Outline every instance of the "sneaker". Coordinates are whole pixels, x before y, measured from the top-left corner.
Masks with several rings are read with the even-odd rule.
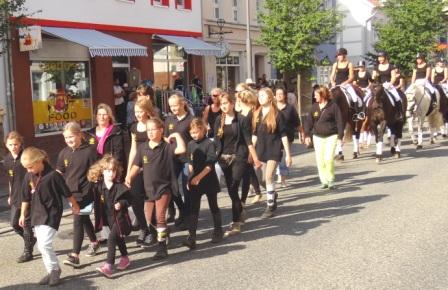
[[[319,188],[322,189],[327,189],[328,188],[328,184],[321,184]]]
[[[118,270],[124,270],[129,267],[130,263],[130,261],[128,257],[129,256],[122,256],[120,259],[118,264],[117,267]]]
[[[48,274],[42,278],[38,283],[40,285],[48,285],[50,277],[50,274]]]
[[[262,195],[260,194],[254,194],[256,195],[252,198],[251,203],[251,204],[255,204],[261,201],[262,197]]]
[[[167,258],[168,254],[167,251],[167,247],[165,242],[159,242],[159,247],[155,254],[152,258],[154,260],[162,260],[166,258]]]
[[[329,190],[334,190],[335,189],[335,185],[334,182],[329,182],[328,187]]]
[[[182,220],[182,222],[176,224],[176,226],[180,231],[184,231],[188,229],[188,223],[184,220]]]
[[[112,265],[107,263],[106,263],[102,266],[96,269],[97,271],[101,273],[106,277],[108,278],[112,278],[113,273],[112,269]]]
[[[197,249],[196,248],[196,241],[193,237],[189,235],[182,243],[183,245],[187,247],[191,250]]]
[[[80,262],[79,257],[76,257],[70,254],[69,254],[67,259],[63,261],[63,264],[71,266],[75,268],[78,268],[80,266]]]
[[[55,286],[59,284],[60,282],[61,269],[57,269],[59,270],[52,270],[50,274],[49,273],[49,278],[48,285],[51,286]]]
[[[284,188],[288,187],[288,183],[284,180],[282,181],[281,181],[280,185],[281,183],[280,187],[282,188]]]
[[[278,205],[277,201],[278,197],[278,193],[276,192],[275,192],[274,201],[272,208],[273,211],[277,209]]]
[[[91,243],[86,251],[86,252],[85,256],[90,257],[92,257],[96,255],[98,250],[100,247],[100,243],[98,242],[96,243]]]
[[[241,231],[241,226],[239,222],[232,222],[232,223],[229,228],[224,234],[224,237],[227,237],[239,234]]]
[[[265,210],[261,216],[262,219],[271,218],[273,215],[273,206],[267,206]]]
[[[166,221],[167,223],[171,223],[175,221],[175,219],[176,211],[174,207],[169,207],[168,210]]]
[[[16,263],[22,263],[27,262],[33,260],[33,256],[32,254],[28,252],[24,252],[21,256],[18,257],[16,261],[18,262]]]
[[[137,238],[136,243],[137,246],[141,246],[146,237],[147,237],[148,233],[148,232],[144,230],[141,230],[140,229],[139,234]]]
[[[148,248],[156,244],[157,242],[157,237],[152,234],[148,234],[142,242],[140,246],[142,248]]]
[[[253,197],[255,195],[255,191],[252,185],[250,185],[249,192],[248,193],[248,197]]]
[[[240,214],[240,223],[243,224],[244,224],[247,218],[247,212],[245,208],[243,207],[242,206],[242,210]]]
[[[222,230],[223,229],[215,229],[213,232],[211,240],[211,243],[218,243],[222,241],[223,239],[224,234]]]

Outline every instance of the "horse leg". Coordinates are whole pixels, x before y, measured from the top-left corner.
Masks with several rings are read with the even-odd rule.
[[[395,144],[396,146],[396,136],[394,132],[391,132],[390,143],[390,151],[392,156],[395,155],[396,151]]]
[[[343,146],[341,141],[339,140],[337,141],[336,150],[336,155],[335,159],[339,161],[343,161],[344,159],[343,150]]]
[[[424,147],[422,146],[423,140],[423,123],[420,119],[417,123],[417,145],[416,149],[421,149]]]
[[[359,154],[359,140],[360,134],[359,132],[355,132],[357,133],[352,136],[353,144],[353,159],[357,159]]]
[[[417,144],[417,140],[415,138],[413,124],[413,118],[412,114],[407,118],[408,124],[408,130],[411,137],[412,143],[416,145]]]
[[[383,160],[382,159],[383,143],[383,139],[385,131],[386,126],[384,121],[377,125],[377,130],[378,134],[377,134],[376,153],[376,162],[378,163]]]

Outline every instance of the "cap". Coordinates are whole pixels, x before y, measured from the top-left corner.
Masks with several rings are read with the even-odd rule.
[[[424,53],[420,52],[418,54],[417,52],[416,59],[425,59],[425,57],[426,57]]]
[[[380,51],[379,53],[378,51],[378,56],[376,57],[381,57],[388,58],[388,54],[384,51]]]
[[[338,56],[341,55],[346,55],[348,54],[347,49],[343,48],[339,48],[337,51],[336,55]]]
[[[364,60],[360,60],[358,63],[358,67],[365,67],[366,65],[365,61]]]

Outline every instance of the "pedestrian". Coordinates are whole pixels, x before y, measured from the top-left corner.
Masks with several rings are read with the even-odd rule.
[[[156,100],[155,97],[155,93],[152,87],[146,83],[143,83],[138,86],[136,90],[137,96],[137,101],[144,99],[151,101],[152,106],[155,113],[158,118],[162,117],[162,114],[160,110],[157,106]]]
[[[194,117],[187,108],[187,104],[183,96],[177,93],[175,93],[169,97],[168,102],[172,114],[166,118],[164,125],[164,131],[165,137],[169,137],[172,133],[179,133],[186,144],[192,140],[189,131],[189,126],[191,121]],[[179,210],[179,217],[174,224],[182,230],[186,230],[187,226],[185,221],[188,216],[191,206],[189,193],[187,188],[188,178],[188,158],[187,154],[181,154],[174,159],[175,171],[177,177],[181,179],[182,190],[184,197],[183,201],[181,194],[177,194],[173,195],[173,200]],[[174,217],[175,213],[173,203],[170,206],[170,212],[169,216]]]
[[[95,196],[95,227],[97,231],[101,230],[101,226],[108,225],[110,229],[107,245],[108,248],[106,262],[96,270],[108,278],[112,277],[116,254],[116,246],[119,250],[121,255],[117,268],[119,270],[124,270],[129,267],[130,262],[126,245],[125,237],[129,235],[132,229],[132,224],[128,212],[129,200],[131,199],[129,190],[125,185],[120,182],[120,176],[122,172],[122,166],[115,158],[108,154],[105,154],[102,159],[89,168],[87,179],[94,184],[93,188]]]
[[[287,91],[283,88],[280,87],[275,90],[275,97],[278,111],[282,114],[285,122],[287,138],[288,138],[289,145],[290,149],[295,137],[295,133],[297,132],[300,125],[299,117],[296,109],[292,106],[287,103],[286,92]],[[286,180],[287,176],[289,176],[289,169],[286,165],[285,159],[286,155],[285,156],[286,151],[283,149],[283,155],[281,160],[278,166],[276,171],[278,178],[277,183],[280,183],[281,187],[287,187]]]
[[[79,215],[73,215],[73,248],[72,252],[68,254],[68,258],[62,262],[75,268],[80,267],[80,260],[79,256],[84,238],[84,232],[89,237],[90,243],[86,253],[87,257],[95,256],[100,245],[95,235],[94,228],[89,216],[93,209],[93,193],[91,185],[87,178],[87,171],[97,160],[96,148],[84,140],[80,125],[76,122],[69,122],[64,126],[63,135],[67,146],[60,151],[57,161],[56,170],[63,176],[68,187],[71,193],[77,201],[81,211]]]
[[[178,188],[177,179],[174,170],[174,166],[173,159],[177,156],[186,152],[186,146],[180,134],[175,132],[164,139],[164,124],[160,119],[154,118],[147,121],[146,127],[149,141],[139,146],[129,174],[126,178],[126,184],[129,188],[133,179],[141,169],[143,170],[144,186],[146,195],[145,208],[146,219],[150,221],[154,210],[156,210],[158,250],[152,259],[159,260],[167,257],[167,241],[169,234],[166,219],[167,209],[172,195],[178,194],[177,186]]]
[[[285,162],[287,167],[291,167],[292,163],[290,148],[287,134],[287,130],[284,118],[277,108],[273,91],[269,88],[263,88],[259,91],[258,98],[260,106],[254,113],[252,121],[253,135],[252,139],[255,146],[257,155],[260,161],[264,163],[265,169],[264,174],[265,176],[267,196],[267,206],[261,217],[266,218],[272,217],[277,207],[277,202],[278,194],[275,190],[274,174],[277,166],[281,160],[283,154],[282,150],[285,150]]]
[[[213,221],[214,227],[211,242],[216,243],[220,242],[223,238],[221,213],[217,201],[217,195],[220,190],[219,182],[214,167],[217,160],[216,153],[215,143],[206,137],[207,127],[205,122],[200,118],[194,118],[190,124],[190,134],[193,139],[188,144],[187,149],[187,153],[189,157],[189,182],[188,184],[191,196],[191,206],[188,227],[189,225],[189,235],[183,244],[190,249],[196,249],[196,233],[200,208],[201,199],[202,195],[206,194]]]
[[[30,214],[26,215],[23,227],[19,225],[19,218],[21,214],[21,192],[23,180],[27,170],[21,164],[20,160],[23,150],[23,137],[17,131],[10,131],[5,137],[5,145],[9,152],[4,159],[4,167],[8,177],[9,189],[8,204],[11,208],[11,218],[10,220],[11,226],[16,233],[23,239],[24,245],[23,253],[15,260],[19,263],[30,262],[33,258],[33,250],[36,240],[31,225]]]
[[[331,100],[331,96],[329,90],[325,86],[321,86],[318,90],[315,91],[316,103],[312,105],[311,113],[305,125],[305,141],[306,145],[311,145],[311,135],[312,135],[315,152],[318,171],[322,189],[333,189],[335,181],[334,158],[333,157],[338,139],[342,142],[344,128],[341,113],[339,107]]]
[[[137,99],[137,93],[135,92],[131,92],[129,96],[129,100],[127,103],[127,108],[126,113],[127,111],[126,117],[127,115],[126,122],[127,128],[129,129],[132,124],[136,121],[134,109]]]
[[[229,228],[224,235],[229,236],[241,233],[241,226],[245,221],[245,213],[238,192],[239,186],[246,168],[249,154],[249,147],[252,147],[251,151],[254,152],[250,131],[251,125],[249,120],[238,115],[235,110],[235,98],[224,92],[220,97],[220,103],[222,114],[216,119],[214,132],[215,132],[214,142],[217,150],[218,162],[224,173],[229,196],[232,202],[232,222]]]
[[[249,190],[251,184],[255,195],[251,201],[251,205],[257,203],[261,200],[262,196],[261,192],[260,185],[257,174],[253,165],[257,164],[256,167],[261,167],[260,161],[254,162],[253,158],[248,158],[247,167],[244,173],[242,181],[242,186],[241,201],[244,207],[245,206]],[[250,125],[251,126],[252,119],[253,115],[253,111],[257,109],[259,106],[257,97],[253,91],[248,87],[244,89],[245,84],[239,84],[237,87],[237,106],[240,110],[239,112],[241,116],[246,118]],[[252,146],[253,151],[251,155],[256,156],[255,148]]]
[[[221,113],[221,111],[219,101],[219,97],[222,93],[222,90],[219,88],[213,88],[211,91],[211,104],[207,105],[204,109],[202,116],[203,120],[206,122],[207,126],[207,137],[212,138],[213,138],[214,134],[214,126],[216,119]]]
[[[71,193],[65,182],[64,178],[50,166],[47,153],[35,147],[28,147],[23,152],[21,156],[21,164],[28,171],[23,180],[21,213],[18,224],[24,228],[27,215],[30,214],[31,220],[31,226],[33,226],[36,235],[38,248],[41,253],[43,262],[45,266],[47,273],[39,282],[40,285],[45,285],[54,286],[60,283],[61,270],[53,245],[53,241],[59,228],[63,211],[63,204],[62,197],[66,197],[72,205],[72,211],[74,215],[79,214],[79,207],[75,198]]]
[[[140,230],[139,235],[136,241],[137,246],[146,247],[150,247],[156,240],[156,235],[157,233],[154,227],[148,226],[144,212],[144,205],[146,197],[145,193],[143,177],[143,173],[139,172],[135,177],[131,185],[131,202],[132,208],[137,220]],[[153,109],[151,101],[146,99],[140,99],[135,105],[134,111],[137,122],[133,123],[130,128],[131,136],[131,146],[128,160],[127,175],[128,176],[137,153],[137,149],[140,144],[144,144],[148,142],[148,137],[146,125],[148,120],[157,116]]]

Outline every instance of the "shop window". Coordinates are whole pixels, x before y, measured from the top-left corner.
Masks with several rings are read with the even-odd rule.
[[[71,121],[76,121],[85,129],[92,127],[92,105],[89,62],[53,61],[44,61],[40,62],[34,61],[31,64],[32,99],[34,126],[36,136],[46,135],[62,131],[65,124]]]
[[[151,5],[165,6],[168,7],[169,5],[169,0],[151,0]]]

